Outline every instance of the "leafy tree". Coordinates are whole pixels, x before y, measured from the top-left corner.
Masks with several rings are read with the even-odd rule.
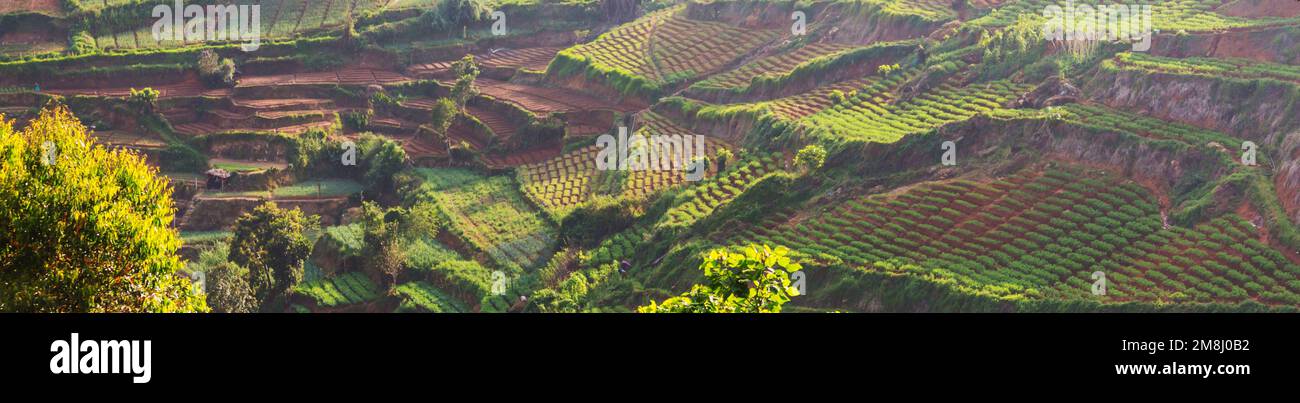
[[[207,290],[207,302],[214,312],[223,313],[251,313],[257,311],[258,304],[248,280],[249,274],[248,269],[239,266],[231,262],[225,262],[214,267],[207,272],[206,280]]]
[[[480,0],[448,0],[439,2],[435,8],[424,13],[420,18],[436,33],[451,33],[457,31],[464,32],[469,24],[485,20],[491,13],[489,6]]]
[[[151,88],[147,87],[139,90],[132,88],[128,97],[127,102],[130,106],[138,112],[143,114],[152,113],[156,108],[158,99],[160,92]]]
[[[367,134],[362,136],[358,145],[360,153],[359,160],[365,170],[363,180],[374,190],[384,190],[391,189],[394,175],[406,168],[407,155],[401,145],[390,139],[372,134]]]
[[[420,201],[415,203],[410,209],[405,223],[403,229],[404,234],[408,236],[417,236],[429,234],[436,234],[447,226],[446,217],[440,213],[436,204],[424,201]]]
[[[435,131],[435,134],[441,137],[446,143],[449,150],[452,146],[452,139],[448,132],[456,117],[460,115],[461,111],[457,104],[452,99],[446,98],[440,98],[433,106],[431,114],[431,125]]]
[[[188,263],[185,270],[191,273],[202,273],[206,275],[205,280],[207,302],[214,312],[225,313],[243,313],[256,311],[257,303],[248,281],[248,270],[228,261],[230,253],[229,242],[223,241],[203,249],[199,254],[197,259]]]
[[[716,159],[718,163],[718,171],[725,170],[728,163],[730,161],[734,158],[733,152],[726,148],[718,148],[716,155]]]
[[[69,37],[69,46],[66,52],[73,55],[82,55],[95,53],[98,49],[97,45],[93,36],[88,30],[82,29],[74,29]]]
[[[344,47],[351,51],[359,51],[364,45],[364,43],[361,36],[356,29],[356,19],[349,13],[345,18],[343,26],[343,30],[340,39]]]
[[[733,253],[724,248],[710,250],[700,268],[704,271],[706,284],[695,284],[689,292],[657,304],[652,301],[650,305],[640,307],[637,311],[645,313],[778,313],[784,304],[800,293],[792,285],[789,275],[802,269],[801,265],[792,261],[788,255],[789,251],[784,247],[771,248],[765,245],[750,245],[744,247],[742,253]]]
[[[186,277],[176,275],[183,265],[176,253],[182,243],[176,232],[168,227],[174,217],[170,185],[136,153],[119,150],[111,151],[92,140],[75,116],[63,106],[46,109],[21,132],[14,132],[10,122],[0,122],[0,311],[35,312],[203,312],[209,309]]]
[[[452,64],[451,69],[456,76],[457,80],[450,91],[450,96],[455,102],[458,110],[463,109],[468,100],[478,95],[478,90],[474,87],[474,83],[477,77],[481,72],[472,54],[467,54],[461,59]]]
[[[209,49],[200,52],[197,63],[197,67],[200,78],[204,80],[207,84],[215,86],[231,86],[235,84],[235,80],[234,76],[236,71],[234,63],[231,59],[226,58],[222,58],[214,51]]]
[[[400,209],[385,210],[373,202],[365,202],[362,207],[364,219],[364,249],[363,256],[367,257],[366,264],[371,270],[384,276],[385,284],[390,292],[394,289],[401,271],[404,258],[399,242],[401,232],[400,225],[403,213]]]
[[[240,217],[236,222],[229,260],[248,269],[250,287],[264,310],[285,295],[287,291],[301,281],[304,273],[304,264],[311,251],[311,244],[304,233],[317,229],[317,220],[308,218],[300,209],[287,210],[278,208],[274,202],[267,202]]]
[[[826,150],[822,147],[813,143],[801,149],[797,152],[794,160],[795,164],[806,172],[813,170],[820,169],[824,164],[827,154]]]

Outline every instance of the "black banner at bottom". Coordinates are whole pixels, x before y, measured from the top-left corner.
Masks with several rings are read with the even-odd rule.
[[[1040,385],[1069,384],[1090,380],[1147,385],[1175,383],[1221,386],[1286,382],[1295,377],[1299,350],[1288,330],[1300,322],[1297,315],[1209,314],[806,314],[712,316],[603,314],[593,315],[30,315],[0,315],[0,345],[4,346],[3,384],[14,387],[95,387],[153,390],[213,390],[211,385],[234,381],[244,388],[299,383],[361,386],[403,383],[457,385],[461,380],[524,379],[534,382],[628,382],[640,378],[706,371],[743,378],[748,371],[791,371],[806,379],[923,379],[929,382],[1034,382]]]

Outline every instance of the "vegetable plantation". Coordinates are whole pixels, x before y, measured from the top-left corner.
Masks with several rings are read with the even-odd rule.
[[[988,183],[954,181],[929,184],[894,197],[872,196],[840,203],[797,220],[769,222],[744,231],[728,243],[767,242],[789,246],[810,260],[829,263],[838,261],[871,270],[913,270],[907,274],[942,280],[971,293],[1011,299],[1100,299],[1107,302],[1236,302],[1252,300],[1268,304],[1294,304],[1300,300],[1300,266],[1254,237],[1254,226],[1231,214],[1191,228],[1164,226],[1157,203],[1142,186],[1085,168],[1063,167],[1040,173],[1026,171]],[[1110,291],[1104,296],[1092,295],[1093,272],[1106,272]]]

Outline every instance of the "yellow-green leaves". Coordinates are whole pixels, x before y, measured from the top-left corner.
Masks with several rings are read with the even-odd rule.
[[[723,248],[708,251],[700,267],[704,272],[707,283],[694,285],[690,291],[677,297],[670,298],[660,303],[653,302],[637,309],[643,313],[777,313],[791,297],[801,295],[792,282],[791,275],[802,270],[802,266],[795,262],[788,256],[789,250],[782,246],[772,248],[766,245],[751,244],[740,249],[736,252]]]
[[[110,151],[94,143],[78,120],[64,107],[47,109],[21,132],[14,132],[10,122],[0,122],[0,311],[45,312],[188,312],[208,310],[200,294],[193,290],[189,280],[174,274],[182,266],[176,252],[181,245],[177,233],[167,227],[174,216],[169,185],[137,155],[124,151]]]

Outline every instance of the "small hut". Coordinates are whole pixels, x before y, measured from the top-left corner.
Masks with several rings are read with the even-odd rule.
[[[225,186],[231,175],[229,172],[223,169],[216,168],[206,171],[205,173],[207,177],[207,189],[212,190],[220,190]]]

